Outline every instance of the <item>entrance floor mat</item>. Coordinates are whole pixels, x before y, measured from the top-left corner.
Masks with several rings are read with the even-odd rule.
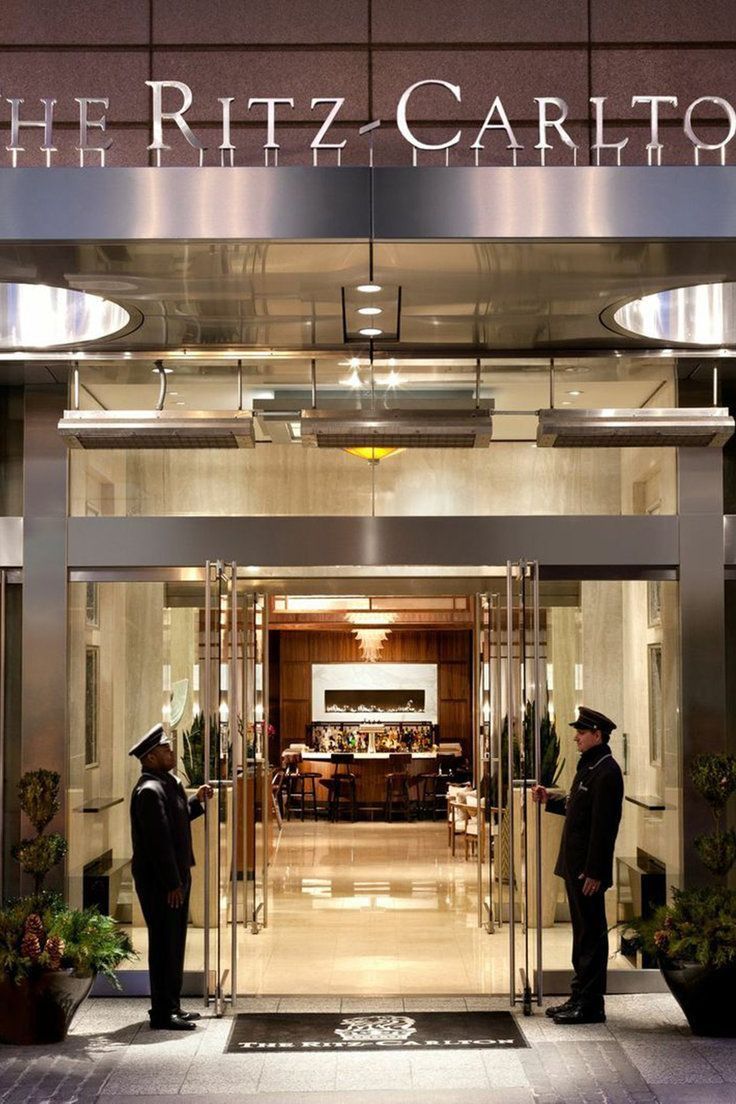
[[[499,1049],[526,1048],[528,1044],[511,1013],[506,1011],[476,1012],[445,1012],[353,1014],[334,1013],[252,1013],[236,1015],[224,1053],[244,1053],[250,1051],[277,1051],[320,1052],[328,1050],[374,1050],[397,1049],[416,1051]]]

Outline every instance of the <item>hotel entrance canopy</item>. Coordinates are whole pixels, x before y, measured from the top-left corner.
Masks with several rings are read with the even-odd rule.
[[[346,348],[342,291],[370,278],[400,292],[400,331],[375,342],[381,349],[441,355],[542,355],[663,349],[667,343],[624,334],[611,323],[612,310],[628,300],[663,289],[736,279],[736,168],[718,167],[439,168],[160,168],[4,169],[0,174],[0,279],[77,289],[108,297],[129,309],[135,322],[132,332],[94,344],[95,353],[145,355],[185,348],[225,354],[248,348],[298,353]]]

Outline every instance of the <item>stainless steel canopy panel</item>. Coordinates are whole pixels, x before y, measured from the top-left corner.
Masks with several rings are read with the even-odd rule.
[[[369,169],[9,169],[0,174],[0,280],[38,282],[101,294],[141,313],[143,323],[133,335],[93,345],[99,352],[160,351],[178,349],[312,351],[344,349],[341,292],[368,279],[371,215],[375,238],[373,279],[382,284],[402,287],[401,342],[377,342],[376,349],[470,353],[653,348],[663,342],[612,332],[600,315],[634,297],[679,285],[736,279],[736,168],[471,168],[375,169],[372,177]]]
[[[537,441],[538,447],[588,447],[592,448],[633,446],[648,447],[720,447],[730,439],[736,426],[727,408],[710,408],[565,410],[553,409],[540,411]]]

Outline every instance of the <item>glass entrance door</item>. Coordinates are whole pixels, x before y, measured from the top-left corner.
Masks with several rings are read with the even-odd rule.
[[[204,757],[208,781],[215,793],[206,808],[205,843],[204,976],[206,1001],[213,1004],[217,1016],[223,1013],[227,1002],[234,1004],[237,988],[237,955],[233,953],[232,939],[236,930],[237,904],[236,866],[232,846],[237,818],[239,740],[232,738],[238,715],[238,640],[237,575],[235,565],[208,561],[205,567],[205,592],[202,691],[204,722]]]
[[[247,991],[247,978],[238,975],[243,952],[247,961],[244,933],[258,934],[268,921],[269,805],[272,800],[268,742],[268,610],[265,596],[251,592],[239,578],[237,564],[210,560],[205,566],[204,669],[203,708],[205,719],[205,762],[209,764],[209,781],[215,793],[207,809],[205,856],[205,999],[219,1015],[236,1007],[239,989]]]
[[[498,594],[487,593],[476,596],[474,640],[475,644],[473,676],[474,690],[474,721],[475,741],[473,752],[475,767],[475,786],[478,804],[477,833],[478,925],[491,935],[502,925],[501,883],[497,859],[500,816],[499,795],[503,786],[500,753],[500,655],[498,647],[500,616],[500,603]]]
[[[521,560],[507,563],[505,607],[502,614],[505,625],[505,691],[506,719],[501,736],[501,757],[505,759],[505,806],[508,884],[509,974],[509,998],[512,1006],[521,1002],[525,1016],[531,1014],[533,1001],[542,1003],[542,877],[541,806],[532,802],[531,789],[540,776],[541,764],[540,720],[541,700],[541,674],[539,591],[539,564]]]
[[[243,924],[250,933],[256,935],[268,924],[268,867],[270,850],[271,774],[269,765],[268,656],[268,599],[263,595],[246,592],[241,595],[242,623],[242,653],[243,719],[238,728],[243,766],[240,782],[240,824],[238,834],[238,873],[243,889]]]

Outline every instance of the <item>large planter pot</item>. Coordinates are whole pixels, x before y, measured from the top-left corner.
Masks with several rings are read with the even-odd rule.
[[[542,880],[542,928],[554,926],[557,901],[560,893],[561,883],[554,872],[564,825],[564,817],[548,814],[542,809],[541,858]],[[537,927],[537,842],[535,826],[538,806],[531,800],[531,792],[527,791],[528,836],[526,849],[527,861],[529,910],[528,923],[530,927]],[[522,808],[523,796],[521,790],[515,788],[513,793],[514,807],[514,859],[516,878],[517,906],[521,899],[521,877],[523,844],[522,831]]]
[[[660,970],[670,990],[683,1011],[694,1034],[702,1036],[736,1037],[736,1013],[734,1009],[734,994],[736,990],[736,967],[711,967],[694,964],[687,964],[677,967],[660,964]]]
[[[193,927],[204,928],[205,910],[205,815],[191,822],[192,844],[195,863],[191,870],[191,885],[189,911],[190,922]],[[214,845],[217,835],[217,826],[213,819],[210,826],[212,834],[209,876],[210,884],[209,888],[211,905],[214,914],[210,917],[210,923],[214,925],[217,896],[217,880],[216,857]],[[195,794],[196,790],[190,789],[187,794]]]
[[[18,984],[6,977],[0,978],[0,1042],[15,1045],[36,1045],[60,1042],[64,1040],[76,1012],[89,993],[94,980],[94,975],[76,975],[71,969],[43,971],[40,975],[21,980]]]

